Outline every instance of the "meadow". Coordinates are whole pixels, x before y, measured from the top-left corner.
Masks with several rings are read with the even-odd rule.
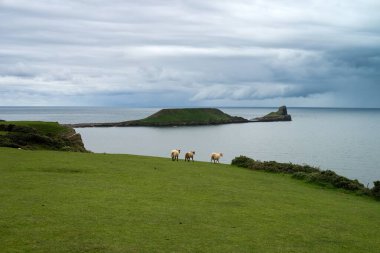
[[[4,148],[0,148],[0,243],[2,252],[380,252],[380,203],[368,197],[360,196],[340,190],[327,188],[293,179],[288,175],[254,171],[229,165],[200,162],[173,162],[168,158],[161,158],[141,156],[48,151],[32,151]]]

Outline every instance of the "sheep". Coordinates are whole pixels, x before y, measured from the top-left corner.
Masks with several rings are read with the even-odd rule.
[[[219,162],[220,157],[223,157],[223,154],[221,153],[212,153],[211,156],[211,162],[217,163],[216,162],[220,163]]]
[[[172,161],[173,161],[177,160],[178,162],[179,153],[180,155],[180,150],[179,149],[175,149],[171,151],[171,155]]]
[[[191,162],[190,161],[191,158],[194,163],[194,159],[193,158],[195,154],[195,151],[189,151],[191,152],[187,152],[185,155],[185,161]]]

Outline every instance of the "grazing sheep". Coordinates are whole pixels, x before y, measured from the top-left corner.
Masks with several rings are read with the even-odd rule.
[[[175,149],[171,151],[171,155],[172,161],[173,161],[177,160],[178,162],[179,153],[180,155],[180,150],[179,149]]]
[[[221,153],[212,153],[211,156],[211,162],[217,163],[216,162],[220,163],[219,162],[220,157],[223,157],[223,154]]]
[[[185,161],[191,162],[190,161],[191,158],[194,163],[194,159],[193,158],[195,154],[195,151],[189,151],[191,152],[187,152],[185,155]]]

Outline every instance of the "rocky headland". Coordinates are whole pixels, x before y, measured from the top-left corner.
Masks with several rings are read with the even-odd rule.
[[[76,133],[72,127],[68,126],[63,126],[56,122],[25,121],[0,121],[0,147],[8,147],[33,150],[51,150],[64,151],[87,152],[82,141],[80,134]]]
[[[286,106],[282,106],[280,107],[279,107],[278,111],[274,112],[272,112],[262,117],[258,117],[252,120],[255,122],[266,122],[285,121],[290,121],[292,120],[291,115],[288,114]]]

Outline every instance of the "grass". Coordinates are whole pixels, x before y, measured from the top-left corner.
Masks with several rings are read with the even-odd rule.
[[[288,175],[252,171],[224,164],[172,162],[169,158],[48,151],[30,151],[0,148],[0,243],[2,252],[380,252],[380,203],[366,197],[360,197],[337,190],[324,188],[293,179]]]
[[[264,117],[275,117],[282,116],[280,113],[276,112],[271,112]]]

